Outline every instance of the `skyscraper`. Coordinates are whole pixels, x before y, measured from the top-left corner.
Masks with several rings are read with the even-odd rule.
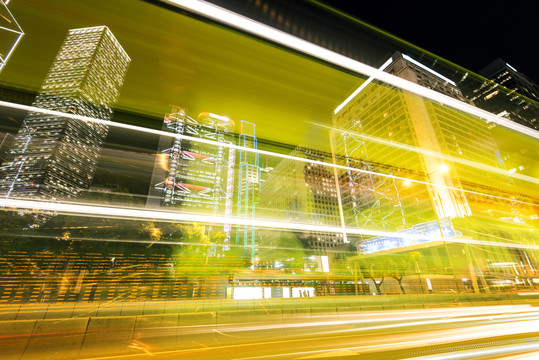
[[[0,191],[3,197],[38,197],[44,199],[54,199],[75,197],[81,190],[89,187],[94,175],[99,158],[101,148],[108,132],[108,126],[90,122],[48,115],[37,112],[30,112],[26,117],[9,153],[9,161],[5,164],[5,175],[0,184]],[[70,29],[33,103],[35,107],[106,120],[112,119],[113,106],[117,102],[130,61],[129,57],[109,29],[105,26]]]
[[[466,96],[478,107],[493,113],[507,118],[521,124],[537,130],[539,129],[539,124],[538,120],[539,116],[539,86],[532,80],[520,72],[502,59],[497,59],[479,71],[479,75],[483,76],[487,79],[479,79],[471,77],[467,77],[459,85]]]
[[[473,195],[457,189],[494,193],[507,184],[507,178],[467,165],[474,163],[493,169],[503,169],[503,161],[486,122],[445,106],[410,93],[368,80],[362,86],[360,91],[335,111],[334,120],[337,152],[340,163],[351,169],[339,175],[345,219],[348,226],[363,228],[367,227],[394,231],[404,229],[423,221],[439,218],[464,218],[473,214],[469,203],[478,199]],[[466,100],[454,82],[417,61],[405,55],[396,52],[382,67],[387,72],[461,100]],[[403,181],[402,178],[424,181],[435,185],[431,186]]]
[[[202,140],[208,140],[220,143],[232,142],[233,121],[227,117],[207,112],[200,113],[197,119],[191,118],[183,108],[174,108],[172,112],[164,117],[163,130],[171,133],[171,137],[161,136],[157,156],[155,163],[147,205],[151,208],[167,207],[180,209],[193,213],[223,215],[232,215],[232,199],[234,184],[235,149],[206,143]],[[185,135],[196,139],[192,140],[176,137],[172,134]],[[230,237],[230,227],[225,225],[225,232]]]

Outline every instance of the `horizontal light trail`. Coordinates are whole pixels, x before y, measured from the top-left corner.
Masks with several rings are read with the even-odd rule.
[[[523,352],[529,352],[530,350],[539,350],[539,343],[532,343],[530,344],[507,345],[503,346],[495,346],[485,349],[477,349],[453,352],[446,354],[441,354],[409,358],[409,360],[442,360],[465,359],[471,359],[480,357],[498,355],[495,357],[501,359],[500,355],[509,353],[514,354],[518,354],[511,357],[504,356],[503,359],[526,359],[533,360],[539,358],[539,353],[535,351],[531,354],[519,354]]]
[[[79,241],[107,242],[114,243],[122,243],[129,244],[134,243],[141,244],[164,245],[168,245],[179,246],[183,245],[203,247],[220,247],[239,248],[243,249],[244,245],[228,244],[206,244],[190,243],[179,241],[148,240],[132,239],[121,239],[99,238],[74,237],[70,235],[70,240]],[[51,239],[51,236],[31,234],[27,234],[23,232],[4,232],[0,231],[0,235],[15,237],[21,237],[26,239],[30,238],[47,239]],[[278,247],[266,246],[258,244],[256,249],[285,250],[290,251],[305,250],[305,248],[293,247]],[[345,252],[344,250],[328,249],[327,253],[341,253]]]
[[[168,137],[177,138],[220,147],[225,147],[274,157],[334,168],[342,170],[363,173],[378,176],[430,186],[448,189],[511,202],[516,202],[532,206],[539,207],[539,204],[478,192],[429,182],[381,173],[339,165],[322,161],[308,159],[300,157],[278,153],[236,145],[229,142],[220,142],[202,138],[198,138],[166,131],[151,129],[133,125],[115,122],[108,120],[99,119],[51,110],[25,105],[2,101],[0,101],[0,107],[5,107],[55,116],[77,120],[91,122],[138,132]]]
[[[471,167],[502,175],[532,183],[539,184],[539,179],[529,176],[521,174],[508,172],[499,168],[472,161],[441,153],[435,151],[401,143],[367,135],[361,134],[347,130],[343,130],[315,122],[310,122],[310,124],[332,131],[340,133],[344,135],[350,135],[392,147],[408,151],[443,159],[451,162],[458,163]]]
[[[201,0],[161,0],[161,2],[170,4],[198,14],[202,16],[244,31],[279,44],[360,74],[372,77],[378,80],[429,99],[479,117],[539,140],[539,131],[534,130],[456,99],[385,72],[381,72],[375,68],[301,39],[225,9]]]
[[[338,349],[333,348],[321,349],[315,349],[325,346],[323,341],[338,340],[339,345],[348,339],[357,344],[357,334],[351,334],[327,336],[287,338],[286,340],[274,340],[249,342],[249,338],[244,338],[245,342],[230,344],[183,349],[159,351],[151,352],[156,358],[175,357],[187,353],[201,351],[221,351],[239,348],[250,347],[263,349],[268,346],[275,346],[283,344],[300,344],[306,341],[320,344],[320,346],[309,346],[311,350],[299,352],[247,357],[242,359],[276,358],[293,355],[301,355],[325,353],[329,354],[334,351],[343,350],[360,350],[370,351],[395,349],[398,347],[407,348],[419,346],[423,347],[460,341],[485,338],[497,333],[498,335],[525,334],[534,331],[537,326],[535,320],[527,321],[518,320],[508,323],[503,323],[471,326],[465,327],[465,323],[454,329],[447,329],[443,323],[441,329],[434,329],[421,332],[413,331],[409,333],[398,331],[399,340],[392,342],[378,342],[373,344],[371,339],[365,338],[365,342],[369,341],[371,344],[367,345],[349,347]],[[215,332],[216,327],[220,334],[226,336],[227,327],[238,328],[239,324],[213,324],[211,325],[197,325],[167,326],[154,328],[154,330],[162,329],[166,331],[172,329],[185,330],[192,329],[194,333],[199,329],[207,329],[206,332]],[[507,311],[525,312],[530,308],[526,306],[519,309],[512,309],[508,306],[488,306],[486,307],[465,307],[454,310],[461,310],[464,316],[477,314],[474,310],[485,315],[489,313],[497,314]],[[86,360],[125,359],[141,357],[140,353],[124,354],[84,358]],[[385,312],[378,312],[372,315],[379,317],[374,321],[387,322],[389,313]],[[441,309],[436,309],[442,318],[445,310],[453,311],[453,309]],[[310,325],[309,321],[297,321],[298,324]],[[246,322],[245,327],[249,329],[253,325]],[[278,327],[274,330],[281,332],[282,327]],[[408,310],[402,310],[401,314],[408,313]],[[386,332],[386,336],[391,336],[392,332]],[[334,316],[339,319],[343,314]],[[288,321],[281,325],[290,325]],[[520,319],[522,315],[514,314]],[[310,328],[305,334],[310,334]],[[489,317],[485,316],[487,322]],[[263,323],[262,327],[268,325]],[[428,312],[433,310],[424,310]]]
[[[356,229],[333,226],[316,225],[268,220],[261,220],[219,216],[150,210],[137,208],[108,207],[91,205],[83,205],[72,203],[63,203],[27,200],[1,199],[0,206],[8,209],[23,209],[35,211],[51,211],[57,213],[69,215],[111,217],[126,219],[153,221],[201,223],[208,224],[222,224],[252,226],[264,228],[290,230],[299,230],[374,236],[382,236],[405,239],[411,239],[433,241],[442,241],[460,243],[539,250],[539,245],[528,245],[486,241],[470,239],[449,239],[436,236],[417,235],[395,232],[364,229]]]
[[[350,332],[363,332],[376,330],[415,326],[449,324],[467,322],[487,321],[504,322],[504,318],[509,321],[522,320],[531,320],[535,321],[539,319],[539,312],[529,312],[530,308],[521,310],[523,316],[514,313],[504,314],[493,314],[492,311],[485,311],[477,310],[483,315],[471,314],[454,314],[455,317],[448,317],[448,313],[428,314],[424,314],[412,316],[405,312],[389,314],[385,314],[376,318],[318,321],[299,322],[288,324],[281,324],[245,325],[241,326],[233,325],[225,325],[220,330],[224,332],[235,332],[275,330],[291,328],[322,327],[324,326],[337,327],[345,325],[355,325],[369,323],[383,322],[382,325],[365,326],[334,330],[330,331],[310,332],[311,335],[326,335]],[[207,332],[207,330],[201,330],[197,332]]]
[[[537,250],[539,249],[539,245],[531,245],[511,243],[480,240],[468,239],[463,238],[457,239],[447,239],[446,237],[445,242],[463,243],[473,245],[490,246],[510,248],[526,249]]]
[[[361,355],[365,356],[367,351],[382,351],[399,350],[420,347],[431,347],[437,345],[489,338],[499,336],[521,335],[539,331],[539,320],[518,320],[513,322],[470,326],[453,329],[442,330],[436,329],[428,332],[418,333],[412,336],[401,331],[399,331],[401,341],[387,342],[369,345],[355,346],[339,348],[330,348],[288,353],[237,358],[235,360],[274,358],[296,356],[295,359],[325,358],[332,358],[331,354],[340,352],[347,351],[349,355]],[[535,342],[531,344],[521,345],[512,345],[513,351],[518,351],[534,349],[539,349],[539,343]],[[352,329],[359,333],[363,328]],[[405,326],[409,323],[402,323],[401,326]],[[438,355],[432,358],[439,359]],[[327,336],[329,339],[333,336]],[[462,322],[466,322],[465,318]]]

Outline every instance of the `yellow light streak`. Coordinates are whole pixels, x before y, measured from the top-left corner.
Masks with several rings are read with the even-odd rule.
[[[89,216],[111,217],[138,220],[155,221],[185,222],[198,223],[240,225],[276,229],[314,231],[374,236],[384,236],[405,239],[411,239],[433,241],[441,241],[516,248],[531,249],[539,250],[539,245],[529,245],[505,243],[461,238],[453,239],[444,238],[437,236],[422,235],[365,229],[347,228],[332,226],[317,225],[269,220],[249,219],[187,213],[171,212],[133,208],[107,207],[91,205],[83,205],[72,203],[65,203],[9,199],[3,199],[0,203],[0,207],[4,207],[9,210],[28,209],[35,211],[51,211],[58,213],[70,215]]]
[[[166,131],[152,129],[95,118],[83,116],[51,110],[38,108],[36,107],[8,102],[0,101],[0,107],[8,107],[16,109],[41,113],[49,115],[97,123],[105,125],[149,134],[182,139],[203,143],[220,147],[227,147],[233,149],[246,151],[279,158],[320,165],[332,168],[368,174],[405,181],[436,187],[448,189],[512,202],[516,202],[538,207],[539,204],[492,195],[470,190],[467,190],[430,182],[417,180],[393,175],[349,167],[326,162],[277,153],[269,151],[245,147],[225,142],[219,142],[202,138],[197,138],[181,134],[177,134]]]
[[[465,112],[537,139],[539,139],[539,132],[525,126],[478,108],[449,96],[419,85],[385,72],[327,49],[255,21],[207,2],[196,0],[163,0],[161,1],[193,12],[203,16],[263,38],[309,55],[366,76],[372,77],[388,84]]]
[[[492,166],[465,159],[427,149],[423,149],[418,147],[384,139],[368,135],[361,134],[347,130],[338,129],[333,127],[315,122],[310,122],[310,124],[336,132],[338,132],[344,135],[350,135],[368,140],[392,147],[404,150],[434,157],[457,163],[475,168],[521,180],[539,185],[539,179],[529,176],[516,173],[509,173],[508,171]]]

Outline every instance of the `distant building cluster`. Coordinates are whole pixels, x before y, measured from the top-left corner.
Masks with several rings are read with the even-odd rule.
[[[519,72],[512,66],[501,59],[497,59],[478,72],[482,76],[487,80],[480,80],[472,77],[468,77],[462,81],[460,85],[468,98],[478,107],[536,130],[539,130],[539,109],[535,106],[530,106],[530,101],[539,102],[539,86],[525,75]]]

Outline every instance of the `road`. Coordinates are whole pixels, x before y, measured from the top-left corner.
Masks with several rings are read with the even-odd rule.
[[[141,324],[127,334],[121,324],[99,331],[86,330],[84,345],[76,349],[69,347],[69,341],[76,333],[60,330],[61,321],[55,333],[44,333],[34,338],[34,345],[30,344],[22,359],[66,359],[75,358],[89,360],[122,359],[131,360],[150,359],[233,359],[237,360],[274,359],[457,359],[539,359],[539,308],[528,305],[501,305],[492,306],[461,307],[408,310],[315,314],[274,315],[260,316],[254,321],[248,317],[238,318],[231,317],[232,321],[212,324],[197,324],[196,317],[189,325],[175,325],[163,317],[161,322]],[[48,347],[51,342],[57,346]],[[62,346],[70,349],[65,352]]]

